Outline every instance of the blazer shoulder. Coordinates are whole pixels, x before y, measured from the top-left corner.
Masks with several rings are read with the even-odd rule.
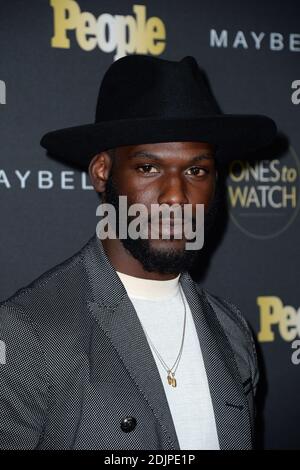
[[[81,284],[83,283],[84,271],[82,260],[84,250],[86,246],[85,244],[81,249],[71,256],[43,273],[32,281],[27,285],[20,288],[12,295],[0,303],[0,309],[7,308],[21,312],[30,312],[33,306],[40,307],[47,304],[47,308],[57,305],[62,302],[64,297],[72,296],[76,295]]]
[[[249,340],[252,344],[252,334],[251,329],[248,322],[242,313],[238,306],[229,300],[215,294],[211,292],[205,288],[202,288],[202,291],[207,300],[214,309],[220,322],[225,330],[231,330],[233,329],[239,331],[242,336],[246,336],[247,340]]]
[[[240,361],[248,363],[252,371],[252,375],[257,376],[258,362],[256,347],[253,334],[250,326],[248,322],[237,305],[227,299],[214,294],[202,287],[202,292],[216,314],[217,318],[223,329],[236,355],[240,360]]]

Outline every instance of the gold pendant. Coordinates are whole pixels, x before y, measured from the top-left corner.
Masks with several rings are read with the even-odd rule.
[[[168,382],[168,384],[172,386],[172,387],[176,387],[177,386],[177,382],[175,376],[174,376],[175,374],[170,371],[169,370],[167,378]]]

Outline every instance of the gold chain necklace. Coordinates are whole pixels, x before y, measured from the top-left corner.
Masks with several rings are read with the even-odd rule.
[[[165,362],[149,337],[142,324],[142,327],[146,336],[147,336],[148,340],[157,356],[167,373],[167,380],[169,385],[173,387],[177,387],[177,381],[175,377],[175,373],[179,364],[182,354],[185,335],[186,323],[186,305],[183,296],[180,284],[179,286],[179,290],[184,307],[184,322],[182,339],[180,349],[176,359],[172,367],[168,367],[166,363]]]

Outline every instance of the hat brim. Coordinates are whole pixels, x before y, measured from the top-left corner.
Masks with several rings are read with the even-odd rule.
[[[222,114],[211,116],[203,116],[191,119],[183,118],[166,119],[152,118],[106,121],[61,129],[47,133],[42,138],[40,143],[47,150],[49,155],[70,164],[86,170],[93,156],[102,151],[112,148],[139,144],[179,141],[193,141],[206,142],[217,145],[217,157],[221,163],[225,163],[237,157],[243,159],[246,153],[258,150],[271,144],[276,136],[277,130],[275,122],[267,116],[261,115]]]

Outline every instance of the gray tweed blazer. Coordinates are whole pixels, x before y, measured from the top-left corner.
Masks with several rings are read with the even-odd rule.
[[[78,253],[53,268],[0,304],[0,449],[40,449],[171,450],[180,448],[168,404],[158,370],[137,315],[124,287],[104,251],[101,241],[94,235]],[[188,273],[183,273],[180,280],[194,319],[206,368],[221,449],[249,449],[253,447],[255,409],[254,400],[258,378],[257,358],[252,336],[246,322],[238,309],[232,304],[212,294],[194,282]]]

